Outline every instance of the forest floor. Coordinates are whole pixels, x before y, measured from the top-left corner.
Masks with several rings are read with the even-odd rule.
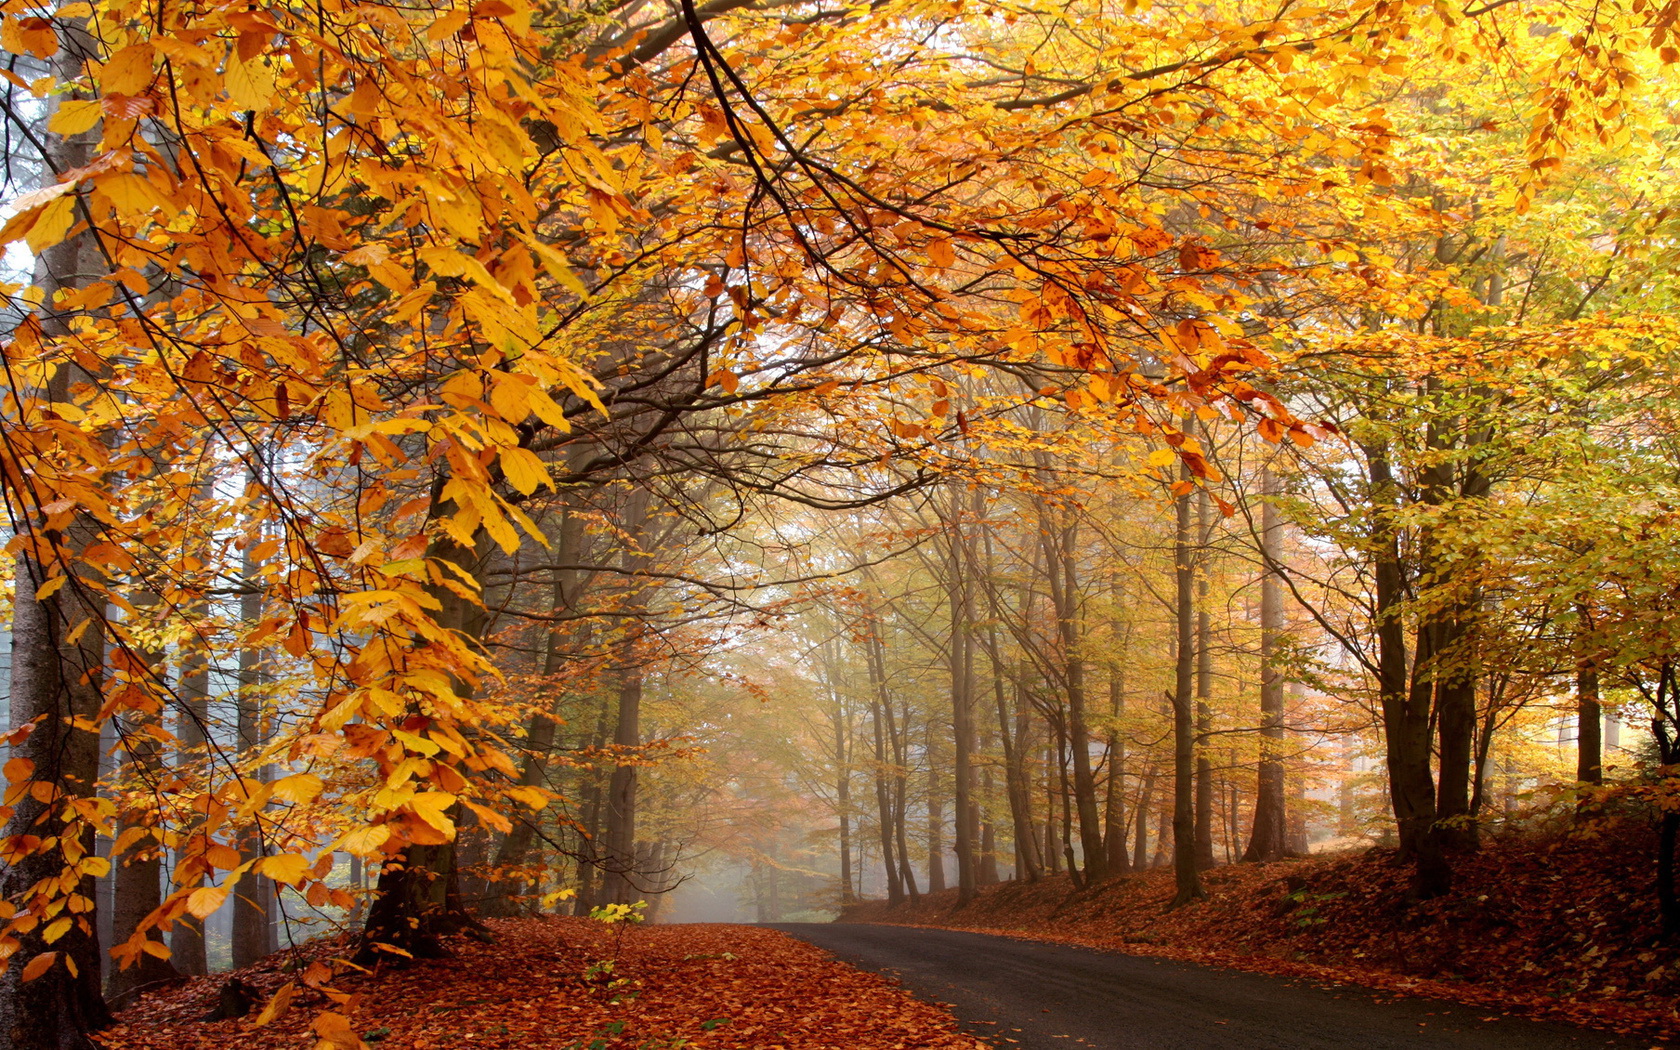
[[[1680,950],[1659,940],[1654,868],[1655,838],[1647,826],[1628,824],[1584,833],[1527,834],[1490,839],[1478,854],[1458,858],[1453,893],[1427,902],[1408,899],[1410,868],[1395,864],[1392,852],[1374,849],[1261,864],[1226,865],[1202,873],[1209,899],[1168,912],[1175,886],[1170,868],[1120,876],[1088,890],[1076,890],[1065,875],[987,887],[968,906],[958,907],[954,889],[896,906],[871,901],[846,908],[842,920],[992,932],[1298,977],[1343,981],[1410,995],[1422,995],[1622,1032],[1680,1038]]]
[[[983,1044],[960,1033],[948,1011],[915,999],[880,977],[834,961],[827,953],[774,930],[725,925],[609,926],[587,919],[543,918],[490,921],[494,944],[463,938],[451,942],[452,956],[373,974],[351,971],[340,961],[349,951],[342,938],[314,941],[233,974],[218,974],[145,996],[96,1037],[108,1050],[293,1050],[314,1045],[320,1050],[454,1050],[465,1047],[492,1050],[834,1050],[983,1049]],[[254,988],[257,1008],[243,1019],[203,1021],[231,976]]]

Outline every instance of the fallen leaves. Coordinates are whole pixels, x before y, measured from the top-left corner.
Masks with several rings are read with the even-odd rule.
[[[686,1050],[983,1050],[984,1044],[958,1032],[949,1013],[895,988],[885,979],[839,963],[822,950],[773,931],[741,926],[687,925],[637,927],[615,946],[615,930],[586,919],[548,918],[492,921],[493,945],[462,938],[450,958],[368,975],[339,973],[333,988],[354,1005],[332,1001],[311,986],[307,975],[349,949],[340,941],[323,941],[275,955],[238,975],[269,999],[261,1014],[243,1020],[199,1022],[227,975],[217,975],[143,998],[97,1039],[108,1050],[293,1050],[301,1046],[335,1050],[367,1045],[379,1050],[439,1050],[467,1046],[489,1050],[624,1050],[681,1045]]]

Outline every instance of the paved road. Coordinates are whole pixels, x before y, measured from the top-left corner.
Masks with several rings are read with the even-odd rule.
[[[1600,1048],[1649,1048],[1658,1044],[1565,1026],[1514,1019],[1483,1020],[1490,1011],[1421,999],[1379,1002],[1371,992],[1349,986],[1334,987],[1184,963],[971,933],[857,924],[775,924],[777,928],[830,951],[850,964],[899,976],[904,987],[923,998],[949,1004],[967,1030],[1002,1050],[1271,1050],[1552,1050]]]

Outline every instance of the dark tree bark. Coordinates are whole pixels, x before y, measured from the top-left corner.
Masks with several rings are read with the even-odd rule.
[[[269,953],[274,895],[272,880],[248,871],[238,885],[232,907],[231,958],[235,970],[249,966]],[[265,743],[261,719],[261,690],[263,683],[263,652],[244,645],[239,654],[236,724],[239,750],[248,754]],[[249,860],[262,856],[263,848],[259,813],[253,815],[253,825],[245,834],[241,852],[244,859]],[[262,614],[262,596],[253,589],[240,600],[240,622],[248,625],[258,623]],[[248,546],[241,573],[247,581],[255,580],[257,567],[250,557]],[[265,766],[258,775],[264,783],[271,779],[269,769]]]
[[[209,646],[201,641],[197,646],[183,647],[180,664],[179,704],[177,710],[177,738],[180,748],[177,765],[188,772],[201,772],[209,766],[208,730]],[[172,928],[170,938],[171,961],[181,973],[191,975],[202,975],[208,972],[207,948],[203,921],[189,915],[183,915]],[[205,609],[200,605],[195,611],[195,619],[201,619]]]
[[[892,781],[888,773],[895,763],[888,752],[883,709],[891,706],[884,675],[877,662],[879,643],[876,633],[880,626],[876,623],[866,641],[866,665],[871,688],[870,710],[874,765],[873,778],[882,861],[889,904],[896,905],[904,900],[904,888],[899,865],[895,857],[895,844]]]
[[[947,888],[943,856],[944,805],[939,773],[942,756],[936,753],[936,735],[929,724],[927,738],[927,805],[928,893],[938,893]]]
[[[1191,522],[1192,476],[1186,466],[1179,474],[1184,491],[1175,495],[1175,568],[1176,644],[1174,689],[1170,697],[1173,713],[1174,768],[1173,829],[1173,857],[1176,893],[1168,908],[1176,908],[1207,896],[1200,880],[1195,841],[1195,737],[1193,692],[1195,660],[1195,555]]]
[[[46,529],[41,507],[59,498],[36,477],[8,477],[5,495],[9,517],[20,534],[39,543],[16,562],[12,618],[11,727],[36,726],[11,754],[34,763],[31,779],[55,800],[46,804],[31,791],[21,794],[1,834],[56,840],[57,846],[34,849],[0,872],[0,896],[43,921],[23,935],[0,980],[0,1036],[8,1050],[94,1050],[88,1035],[110,1021],[100,989],[102,963],[92,877],[83,874],[73,891],[85,908],[50,946],[45,942],[46,908],[55,896],[44,888],[73,871],[81,858],[94,855],[94,828],[67,825],[63,818],[67,798],[93,798],[99,769],[99,732],[85,727],[101,712],[105,652],[104,601],[97,589],[98,574],[80,567],[74,559],[99,536],[99,524],[84,512],[75,512],[61,533]],[[83,232],[38,254],[34,283],[51,302],[58,289],[73,289],[103,266],[90,236]],[[50,65],[59,84],[77,78],[93,48],[82,20],[59,18],[61,49]],[[67,171],[88,164],[97,132],[49,140],[43,183],[54,182],[53,171]],[[13,390],[20,399],[32,396],[55,402],[71,402],[73,388],[91,377],[66,359],[41,390]],[[48,311],[38,318],[44,342],[71,337],[72,311]],[[30,962],[49,952],[59,953],[45,972],[27,983],[21,977]],[[52,566],[68,577],[56,592],[37,598]],[[54,566],[46,551],[63,552]]]
[[[1282,758],[1285,737],[1284,718],[1284,682],[1276,663],[1279,641],[1285,627],[1282,582],[1279,577],[1283,554],[1281,521],[1272,497],[1276,495],[1275,478],[1269,469],[1262,475],[1261,538],[1263,573],[1261,582],[1260,697],[1261,719],[1260,752],[1253,826],[1243,860],[1249,862],[1277,860],[1286,854],[1287,821],[1285,795],[1285,773]]]
[[[1390,797],[1398,828],[1401,858],[1415,863],[1414,893],[1425,898],[1441,895],[1450,889],[1452,876],[1436,827],[1435,783],[1431,767],[1431,693],[1418,694],[1409,687],[1403,615],[1404,585],[1398,530],[1393,519],[1399,495],[1385,446],[1364,446],[1370,476],[1374,526],[1373,532],[1379,696],[1383,717]],[[1427,662],[1431,653],[1418,652],[1417,662]],[[1430,637],[1420,633],[1420,647]]]
[[[1212,525],[1211,502],[1205,489],[1198,489],[1197,500],[1195,729],[1196,781],[1194,838],[1197,866],[1204,870],[1214,866],[1213,837],[1213,805],[1215,786],[1209,748],[1211,728],[1212,652],[1211,593],[1212,550],[1210,544]]]
[[[1125,806],[1126,739],[1119,727],[1125,705],[1125,663],[1129,651],[1130,627],[1121,614],[1125,595],[1120,576],[1111,578],[1111,600],[1114,613],[1111,622],[1111,651],[1108,668],[1110,730],[1108,736],[1108,771],[1105,801],[1103,842],[1108,874],[1114,875],[1126,872],[1130,868],[1126,838],[1127,820]]]
[[[1139,801],[1134,811],[1135,834],[1132,846],[1132,855],[1131,868],[1135,871],[1142,871],[1151,866],[1151,855],[1149,851],[1150,834],[1148,824],[1154,793],[1157,773],[1155,765],[1152,761],[1146,768],[1141,787]]]
[[[1088,726],[1085,663],[1083,656],[1082,620],[1077,587],[1077,561],[1078,523],[1070,516],[1066,522],[1057,523],[1048,508],[1040,512],[1040,533],[1045,559],[1045,573],[1056,618],[1067,710],[1067,737],[1071,755],[1073,804],[1077,813],[1080,849],[1084,863],[1083,882],[1092,883],[1107,878],[1107,855],[1103,845],[1102,823],[1090,755],[1090,734]]]
[[[1603,783],[1603,758],[1602,737],[1603,713],[1600,701],[1599,676],[1596,668],[1589,659],[1583,659],[1577,671],[1576,682],[1577,712],[1577,780],[1589,784],[1598,785]]]
[[[126,855],[113,858],[112,931],[113,946],[128,941],[162,902],[162,848],[155,839],[156,814],[149,806],[139,805],[118,816],[119,839],[130,829],[141,829],[147,833]],[[142,787],[158,785],[166,767],[163,744],[148,730],[158,722],[158,713],[133,710],[118,720],[124,748],[124,766]],[[169,960],[142,951],[129,965],[110,968],[104,991],[114,1008],[119,1008],[140,989],[177,979],[181,976]],[[128,655],[127,676],[159,705],[163,694],[163,654],[155,651],[137,651]],[[143,616],[157,605],[157,597],[147,591],[131,595],[130,604]],[[162,941],[155,931],[149,931],[146,940],[162,945]]]
[[[951,691],[953,738],[954,849],[956,860],[959,903],[967,903],[975,897],[978,886],[975,859],[977,822],[973,786],[973,756],[976,736],[973,721],[974,662],[973,657],[973,584],[962,524],[959,497],[954,496],[949,520],[945,569],[950,621],[948,652]]]
[[[645,549],[651,497],[645,488],[632,491],[625,510],[626,549],[622,567],[634,590],[628,602],[628,636],[624,644],[619,678],[614,743],[622,756],[635,756],[642,745],[640,717],[645,682],[641,646],[647,611],[648,587],[639,577],[652,563],[652,554]],[[640,898],[633,879],[636,868],[634,848],[640,763],[634,758],[617,762],[606,792],[603,844],[603,879],[601,898],[603,903],[629,904]]]
[[[604,788],[602,777],[598,773],[588,776],[583,788],[580,815],[578,869],[577,878],[578,888],[573,908],[574,915],[585,916],[600,903],[598,881]],[[591,753],[598,753],[606,742],[612,703],[604,699],[599,705],[596,724],[591,740]]]
[[[542,813],[521,812],[514,815],[512,828],[501,840],[493,862],[500,881],[493,883],[481,908],[482,914],[506,916],[530,912],[530,902],[521,898],[533,891],[534,885],[518,873],[532,858]],[[532,712],[525,726],[525,756],[521,765],[519,784],[528,787],[541,787],[547,782],[549,762],[556,742],[561,697],[557,689],[545,709]],[[557,566],[578,564],[583,558],[584,518],[563,507],[553,555]],[[552,682],[564,666],[568,643],[586,640],[588,627],[581,627],[571,636],[557,625],[546,634],[541,672],[546,688],[552,688]],[[575,609],[582,573],[574,568],[553,569],[550,602],[555,613],[569,613]]]

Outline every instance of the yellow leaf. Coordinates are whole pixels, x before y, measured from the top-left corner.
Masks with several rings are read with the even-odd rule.
[[[299,804],[307,803],[322,793],[325,785],[321,778],[313,774],[304,773],[286,777],[276,782],[273,788],[273,797],[286,801]]]
[[[109,198],[121,217],[131,219],[147,215],[155,210],[161,210],[171,216],[180,210],[170,199],[149,180],[141,176],[129,173],[118,173],[96,180],[95,187]]]
[[[122,48],[111,55],[100,71],[101,88],[104,94],[130,96],[142,94],[153,79],[153,48],[149,41],[143,41]]]
[[[48,122],[48,129],[56,134],[67,137],[87,131],[99,122],[102,117],[102,103],[98,100],[66,100],[61,102]]]
[[[287,885],[297,885],[309,869],[309,861],[299,854],[282,854],[262,858],[255,864],[255,872]]]
[[[0,770],[8,782],[13,783],[28,779],[32,776],[35,766],[32,760],[21,757],[13,757],[6,762]]]
[[[1160,467],[1172,464],[1177,458],[1176,452],[1168,448],[1157,448],[1148,455],[1147,460],[1148,465],[1154,467]]]
[[[259,60],[243,61],[235,55],[230,55],[224,77],[224,87],[233,106],[240,110],[265,110],[275,94],[275,83],[272,71]]]
[[[495,385],[492,390],[490,401],[497,413],[508,423],[517,425],[525,420],[530,413],[530,407],[526,383],[518,377],[502,374],[497,377]]]
[[[356,854],[371,854],[390,836],[390,829],[382,825],[354,830],[341,837],[336,844],[337,849]]]
[[[43,935],[44,942],[50,944],[55,942],[71,929],[73,921],[68,915],[57,918],[46,926]]]
[[[434,42],[439,42],[453,36],[466,26],[469,19],[469,11],[463,8],[450,11],[441,17],[428,28],[427,33],[428,38]]]
[[[75,199],[70,196],[59,196],[44,207],[24,238],[32,252],[38,254],[48,248],[62,242],[74,219]]]
[[[446,835],[453,835],[455,825],[445,812],[455,803],[455,796],[448,792],[419,792],[410,801],[410,805],[416,814],[429,825]]]
[[[66,576],[61,575],[49,579],[36,590],[35,596],[38,601],[44,601],[61,589],[67,580]]]
[[[521,785],[505,789],[504,794],[509,798],[521,803],[534,810],[541,810],[545,808],[550,800],[550,796],[537,787]]]
[[[277,990],[251,1024],[255,1027],[263,1027],[282,1016],[287,1011],[296,991],[295,982],[288,982]]]
[[[187,911],[196,918],[202,920],[207,918],[219,908],[228,895],[228,890],[212,887],[202,887],[193,891],[187,898]]]
[[[546,466],[536,454],[528,449],[513,447],[505,447],[500,450],[500,461],[504,474],[511,485],[522,494],[529,495],[540,486],[554,487]]]

